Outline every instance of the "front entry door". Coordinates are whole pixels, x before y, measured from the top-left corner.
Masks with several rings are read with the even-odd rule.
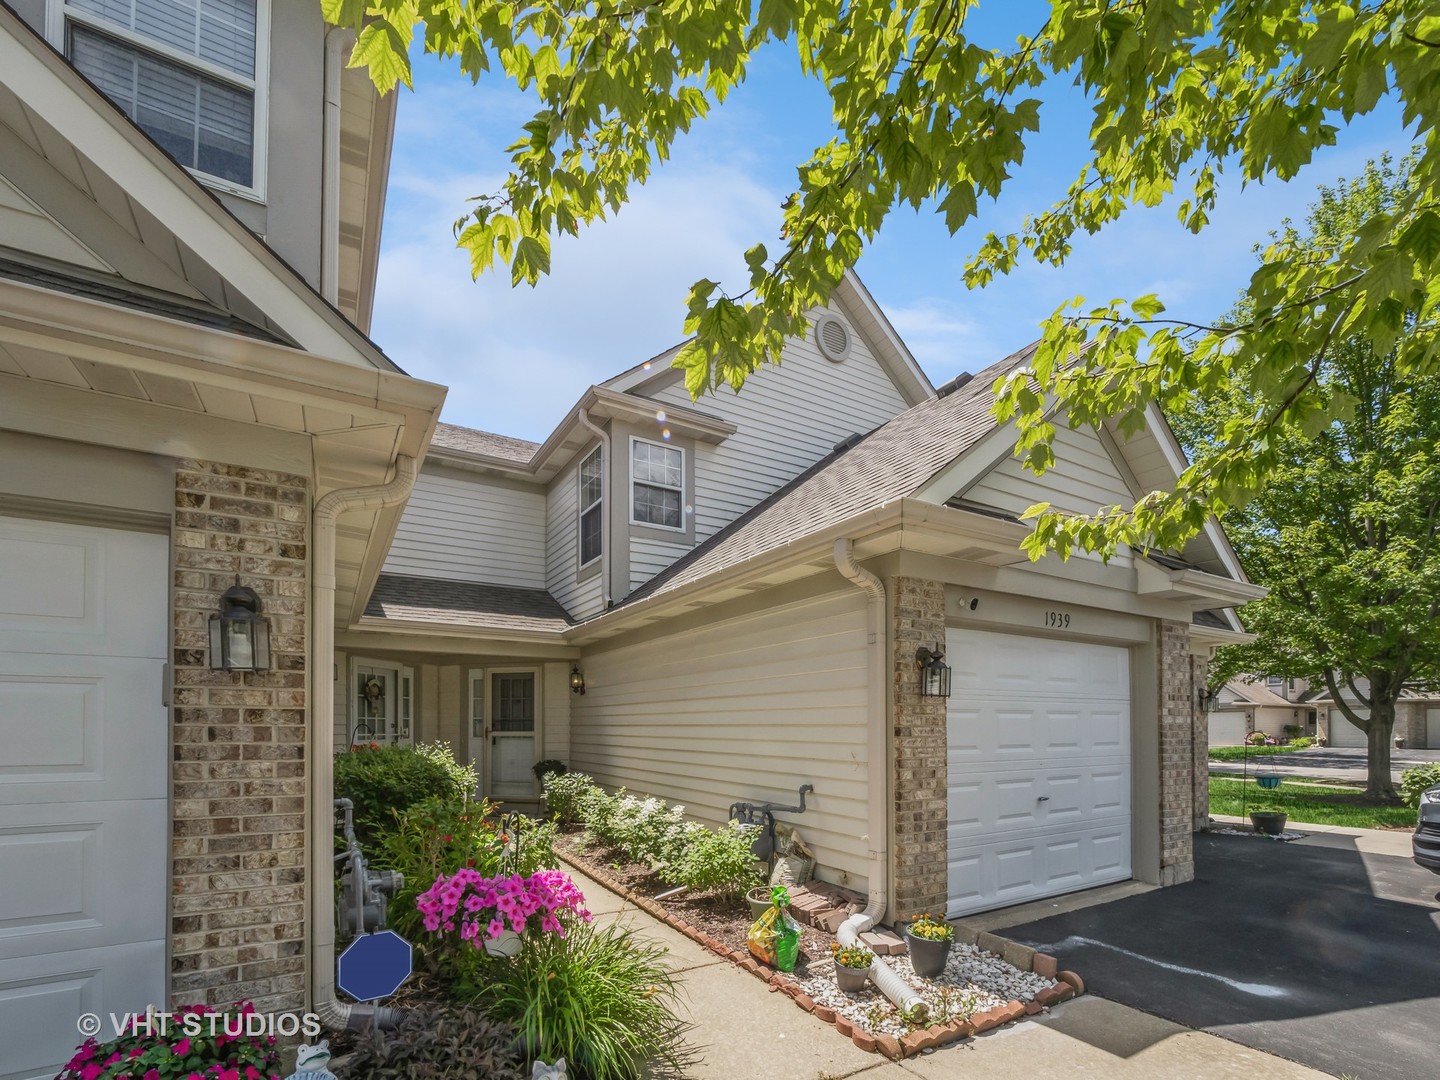
[[[491,672],[491,715],[489,756],[490,766],[490,794],[495,797],[528,799],[535,797],[535,783],[532,768],[537,761],[538,682],[535,671]]]

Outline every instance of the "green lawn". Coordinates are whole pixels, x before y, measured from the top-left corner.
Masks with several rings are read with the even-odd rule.
[[[1415,828],[1416,810],[1405,806],[1375,806],[1364,803],[1357,789],[1296,782],[1287,777],[1277,789],[1263,790],[1253,781],[1213,777],[1209,779],[1210,813],[1238,816],[1242,814],[1242,793],[1244,793],[1247,812],[1261,807],[1286,812],[1291,823],[1325,824],[1364,828]]]
[[[1225,761],[1241,760],[1247,756],[1247,748],[1242,746],[1226,746],[1224,747],[1211,747],[1208,752],[1209,759]],[[1248,748],[1248,756],[1252,757],[1272,755],[1294,752],[1305,747],[1279,746],[1253,746]]]

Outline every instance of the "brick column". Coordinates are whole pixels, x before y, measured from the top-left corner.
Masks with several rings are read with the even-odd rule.
[[[894,729],[894,827],[893,850],[895,916],[903,920],[923,912],[943,913],[948,895],[947,832],[948,828],[946,702],[943,698],[921,698],[918,692],[918,668],[914,657],[918,648],[945,642],[944,587],[940,582],[898,576],[889,583],[894,604],[892,710]]]
[[[1178,622],[1162,621],[1160,625],[1159,672],[1160,841],[1161,845],[1160,880],[1161,885],[1179,884],[1193,879],[1194,762],[1195,698],[1191,688],[1192,674],[1188,625]]]
[[[1208,776],[1209,717],[1205,710],[1199,708],[1199,691],[1208,684],[1209,660],[1204,657],[1191,655],[1190,701],[1193,712],[1192,774],[1193,792],[1193,815],[1192,829],[1197,831],[1207,826],[1209,821]]]
[[[177,461],[175,526],[173,531],[174,595],[173,790],[171,1004],[202,1002],[221,1005],[247,997],[263,1012],[302,1008],[305,997],[305,811],[306,667],[308,595],[308,482],[304,477],[194,460]],[[206,621],[237,576],[260,596],[271,625],[272,671],[260,673],[211,672]]]

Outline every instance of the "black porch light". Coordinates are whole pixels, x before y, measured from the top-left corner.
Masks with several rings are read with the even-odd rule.
[[[220,611],[209,616],[210,665],[212,670],[240,671],[266,671],[270,669],[269,620],[261,615],[262,606],[258,594],[251,588],[241,585],[237,576],[236,583],[221,596]]]
[[[569,684],[573,694],[584,695],[586,691],[584,676],[580,668],[576,664],[572,666],[569,678]]]
[[[1198,707],[1202,711],[1210,711],[1216,700],[1216,693],[1206,686],[1201,686],[1197,692]]]
[[[919,693],[921,697],[949,698],[951,691],[951,668],[944,663],[944,652],[942,646],[937,642],[933,648],[922,646],[917,650],[916,661],[919,668]]]

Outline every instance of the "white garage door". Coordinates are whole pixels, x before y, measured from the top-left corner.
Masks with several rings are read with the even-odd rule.
[[[0,517],[0,935],[0,1078],[52,1078],[79,1041],[75,1022],[81,1014],[132,1011],[163,1004],[168,843],[166,714],[161,702],[168,588],[167,542],[164,536]]]
[[[1246,715],[1243,711],[1226,710],[1208,712],[1208,741],[1210,746],[1239,746],[1246,740]]]
[[[1335,747],[1366,748],[1368,744],[1367,734],[1349,721],[1338,707],[1331,707],[1329,713],[1329,745]],[[1354,707],[1357,714],[1368,718],[1368,709]]]
[[[1121,648],[957,629],[946,634],[953,684],[947,711],[949,807],[949,915],[959,915],[1131,878],[1130,708],[1128,650]]]
[[[1440,707],[1430,707],[1427,713],[1426,731],[1427,735],[1426,744],[1428,749],[1440,749]]]

